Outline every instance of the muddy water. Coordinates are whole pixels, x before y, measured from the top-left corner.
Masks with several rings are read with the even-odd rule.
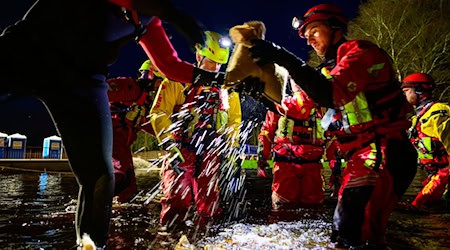
[[[129,205],[114,205],[108,249],[171,249],[183,233],[188,235],[192,249],[199,249],[207,244],[218,249],[328,249],[332,214],[335,201],[329,198],[322,209],[299,209],[287,214],[278,215],[270,213],[270,181],[256,178],[249,172],[246,184],[248,188],[249,214],[239,222],[218,224],[205,231],[195,231],[195,227],[179,227],[169,236],[158,235],[157,230],[159,210],[159,204],[153,202],[148,206],[143,206],[141,200]],[[73,224],[74,214],[74,201],[78,190],[76,181],[72,176],[52,174],[10,174],[0,173],[0,249],[69,249],[74,245],[75,237]],[[388,241],[393,249],[450,249],[450,213],[439,207],[431,211],[420,213],[413,213],[401,207],[395,210],[390,220],[388,230]],[[425,174],[419,170],[418,175],[402,201],[409,202],[419,190]],[[140,174],[138,180],[138,187],[148,190],[158,182],[157,174],[149,175]]]

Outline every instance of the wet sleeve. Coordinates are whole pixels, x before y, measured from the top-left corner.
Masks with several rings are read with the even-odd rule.
[[[450,106],[443,103],[435,103],[421,118],[421,129],[423,133],[431,137],[435,137],[439,139],[443,144],[448,154],[450,155]]]
[[[168,78],[178,82],[187,83],[191,82],[193,78],[193,74],[194,66],[191,64],[180,59],[176,51],[173,47],[163,27],[160,18],[154,17],[146,28],[146,31],[140,39],[139,43],[154,65]]]
[[[172,134],[171,128],[172,122],[171,117],[173,113],[174,109],[176,105],[181,105],[184,101],[184,86],[180,83],[172,81],[165,79],[162,83],[159,88],[156,96],[155,101],[150,112],[150,121],[153,127],[156,136],[159,142],[161,142]]]

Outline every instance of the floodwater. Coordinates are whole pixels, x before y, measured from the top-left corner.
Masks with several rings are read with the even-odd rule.
[[[160,208],[158,203],[152,201],[148,206],[144,206],[142,200],[137,200],[130,205],[114,205],[110,236],[107,249],[173,249],[182,235],[187,235],[190,245],[186,242],[183,249],[203,249],[206,245],[213,249],[330,249],[329,236],[331,232],[331,221],[335,201],[329,198],[322,209],[298,209],[289,214],[277,215],[270,213],[270,180],[256,178],[254,172],[248,172],[246,181],[248,206],[248,214],[239,221],[230,221],[226,219],[206,230],[196,231],[194,226],[187,226],[176,228],[169,237],[157,233],[158,219]],[[74,222],[74,210],[78,187],[76,181],[71,175],[28,173],[0,173],[0,249],[71,249],[75,243]],[[450,212],[441,207],[424,213],[411,212],[403,208],[397,208],[390,219],[387,235],[391,249],[450,249]],[[140,189],[149,190],[159,181],[157,173],[138,175],[138,185]],[[402,201],[409,203],[420,189],[424,173],[419,169],[418,175]]]

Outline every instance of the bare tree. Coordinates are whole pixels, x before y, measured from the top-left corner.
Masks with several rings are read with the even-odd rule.
[[[416,72],[422,72],[431,74],[437,83],[437,87],[434,94],[442,100],[446,101],[450,101],[450,74],[449,70],[450,62],[450,19],[447,17],[450,12],[450,2],[441,0],[369,0],[364,2],[360,5],[358,17],[349,23],[349,39],[365,39],[373,42],[385,50],[393,60],[395,69],[399,80],[411,73]]]

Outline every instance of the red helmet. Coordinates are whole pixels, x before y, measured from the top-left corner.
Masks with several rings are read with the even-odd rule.
[[[411,87],[416,88],[420,88],[420,91],[430,91],[434,88],[435,84],[434,80],[433,79],[429,74],[423,73],[414,73],[407,76],[403,79],[401,87],[404,88],[409,88]]]
[[[329,21],[332,26],[338,26],[343,28],[346,30],[348,19],[343,12],[339,7],[331,4],[320,4],[311,8],[305,13],[301,19],[294,17],[292,23],[293,29],[298,29],[298,33],[300,37],[304,38],[304,31],[307,25],[312,22],[317,21]]]

